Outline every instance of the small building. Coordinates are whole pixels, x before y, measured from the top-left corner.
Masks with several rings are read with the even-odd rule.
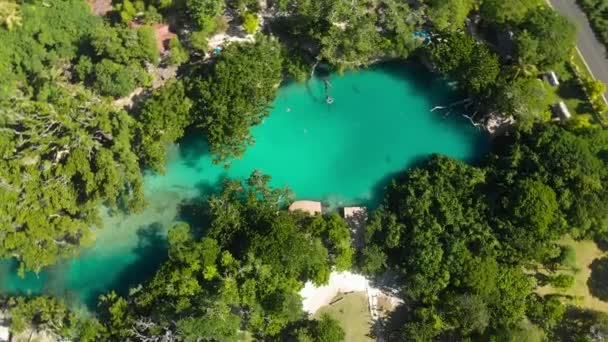
[[[322,206],[321,202],[315,201],[302,200],[300,201],[296,201],[292,203],[289,207],[289,211],[291,212],[298,211],[302,211],[307,213],[311,215],[321,214],[322,212]]]
[[[562,101],[552,107],[554,112],[560,120],[564,121],[569,120],[572,116],[570,112],[565,103],[565,102]]]
[[[549,84],[554,87],[556,87],[560,84],[556,73],[554,71],[550,71],[545,75],[545,79],[547,82]]]

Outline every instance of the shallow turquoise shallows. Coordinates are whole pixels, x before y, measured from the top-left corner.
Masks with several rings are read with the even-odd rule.
[[[182,219],[196,224],[196,214],[186,204],[203,200],[206,194],[216,190],[224,177],[245,178],[256,168],[270,175],[274,186],[288,186],[294,191],[296,198],[321,200],[330,208],[353,204],[376,206],[384,186],[392,176],[434,153],[441,153],[470,162],[484,152],[487,139],[456,112],[445,119],[442,113],[429,112],[435,106],[449,103],[460,98],[446,84],[416,65],[391,63],[363,71],[331,76],[328,92],[335,101],[330,105],[326,103],[324,81],[316,79],[304,84],[290,84],[281,88],[269,116],[263,124],[253,129],[256,144],[249,148],[242,159],[233,161],[231,169],[213,165],[201,137],[191,136],[170,149],[170,157],[165,176],[146,174],[146,189],[149,205],[143,214],[125,216],[103,213],[104,229],[98,231],[96,244],[83,252],[80,258],[53,267],[38,275],[30,274],[24,279],[17,278],[14,263],[0,264],[0,286],[4,292],[38,293],[45,292],[62,296],[73,304],[94,307],[98,295],[114,288],[123,294],[149,276],[166,257],[165,235],[168,226]]]

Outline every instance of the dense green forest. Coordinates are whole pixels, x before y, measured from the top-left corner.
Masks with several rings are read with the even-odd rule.
[[[388,269],[398,274],[403,292],[415,305],[405,326],[394,331],[395,338],[426,340],[441,336],[459,339],[474,335],[486,341],[492,336],[511,335],[524,317],[544,328],[552,340],[560,340],[559,329],[565,309],[557,298],[543,298],[533,293],[536,283],[529,270],[538,264],[556,267],[562,262],[564,251],[556,242],[564,234],[586,239],[604,239],[606,235],[606,190],[602,185],[608,175],[603,155],[606,150],[608,135],[603,129],[576,133],[554,126],[535,126],[530,132],[502,138],[495,143],[494,149],[480,166],[473,166],[441,156],[433,156],[421,166],[399,177],[388,187],[384,204],[372,217],[366,233],[367,243],[359,258],[359,268],[370,274],[380,274]]]
[[[55,264],[59,259],[77,256],[82,247],[92,244],[102,205],[114,212],[139,212],[144,206],[142,170],[164,171],[168,146],[183,137],[187,129],[204,135],[215,161],[227,167],[253,143],[249,129],[263,120],[283,80],[306,81],[317,68],[340,72],[389,59],[419,59],[456,84],[471,104],[471,120],[479,124],[489,117],[514,117],[516,122],[507,135],[494,138],[491,153],[475,165],[436,155],[392,180],[381,206],[371,215],[362,251],[352,249],[347,224],[337,214],[309,216],[285,210],[291,199],[289,190],[269,188],[269,177],[256,172],[246,181],[227,181],[221,192],[196,204],[204,216],[194,225],[178,224],[168,232],[168,257],[153,277],[124,296],[112,292],[101,296],[97,313],[84,318],[70,311],[62,301],[48,297],[9,298],[4,303],[12,314],[11,327],[16,333],[32,326],[77,341],[233,341],[247,336],[270,341],[343,341],[344,332],[333,318],[310,319],[303,313],[299,291],[307,280],[323,285],[333,270],[356,270],[374,278],[389,272],[396,276],[399,296],[407,302],[406,320],[384,322],[390,340],[423,341],[438,340],[521,341],[523,324],[534,325],[553,341],[579,341],[608,326],[608,316],[565,305],[558,297],[537,295],[535,266],[560,267],[567,253],[556,242],[563,236],[604,241],[607,237],[608,132],[584,122],[551,123],[551,91],[538,77],[569,61],[574,44],[575,27],[540,1],[429,0],[410,2],[395,0],[269,0],[265,5],[253,0],[116,0],[106,15],[95,15],[85,0],[0,0],[0,237],[0,257],[17,259],[21,274]],[[219,54],[209,52],[209,39],[231,26],[241,27],[248,38],[225,45]],[[162,48],[156,36],[164,23],[174,33]],[[160,71],[174,68],[176,76],[161,83]],[[500,37],[507,31],[511,37],[505,48]],[[433,40],[420,39],[421,30]]]

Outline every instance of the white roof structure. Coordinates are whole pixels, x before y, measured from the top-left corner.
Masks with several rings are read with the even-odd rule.
[[[552,86],[559,86],[560,83],[559,82],[557,75],[554,71],[551,71],[547,73],[547,82]]]
[[[8,342],[10,337],[10,333],[9,328],[8,326],[0,326],[0,342]]]
[[[565,102],[562,101],[558,103],[558,104],[554,106],[554,110],[555,110],[557,115],[559,116],[561,120],[566,120],[570,119],[572,115],[571,114],[565,103]]]

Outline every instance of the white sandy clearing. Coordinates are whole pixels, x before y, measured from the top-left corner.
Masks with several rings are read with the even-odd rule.
[[[149,64],[147,66],[148,75],[149,74],[153,76],[152,84],[151,85],[151,89],[155,89],[159,88],[165,84],[168,80],[176,78],[177,72],[177,66],[173,66],[159,67]],[[113,105],[118,108],[132,108],[134,104],[134,99],[138,98],[145,90],[143,87],[138,87],[130,94],[125,97],[117,99],[113,101]]]
[[[361,275],[350,272],[331,272],[328,284],[318,287],[311,282],[307,282],[304,287],[300,292],[302,298],[303,310],[311,315],[324,306],[329,305],[334,298],[340,293],[363,292],[367,295],[369,309],[373,320],[377,320],[383,310],[380,304],[387,305],[394,308],[403,303],[401,299],[388,293],[384,292],[377,288],[371,287],[368,279]]]
[[[7,326],[0,326],[0,342],[8,342],[10,337],[9,327]]]
[[[27,328],[26,330],[18,334],[12,336],[11,342],[57,342],[61,340],[53,333],[49,331],[44,330],[38,331],[34,330],[31,328]]]
[[[334,297],[339,293],[354,292],[365,292],[368,287],[368,281],[364,276],[355,274],[350,272],[331,272],[328,284],[317,288],[312,282],[307,282],[304,287],[300,292],[303,299],[302,303],[304,311],[313,314],[321,307],[329,304]]]
[[[316,201],[302,200],[300,201],[296,201],[292,203],[289,207],[289,211],[291,211],[291,212],[300,210],[309,214],[314,215],[322,213],[322,206],[321,202]]]
[[[244,37],[232,36],[225,33],[218,33],[210,38],[208,41],[208,46],[209,50],[219,47],[231,42],[254,42],[254,35],[247,35]]]

